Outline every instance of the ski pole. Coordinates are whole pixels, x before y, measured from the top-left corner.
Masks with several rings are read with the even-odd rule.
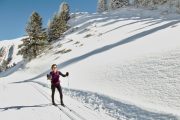
[[[70,77],[66,77],[68,78],[68,91],[70,96],[70,92],[69,81],[70,81],[69,78]]]

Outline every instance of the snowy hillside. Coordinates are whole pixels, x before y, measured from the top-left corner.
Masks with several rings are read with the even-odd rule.
[[[22,60],[21,56],[18,56],[16,55],[18,51],[18,45],[22,43],[21,42],[20,40],[23,38],[17,38],[19,39],[9,40],[4,40],[0,42],[0,54],[1,52],[0,60],[0,64],[4,58],[5,59],[12,58],[13,60],[10,64],[14,62],[16,62],[16,63]],[[12,50],[11,48],[12,46]]]
[[[1,69],[2,67],[0,69],[1,73],[0,74],[3,74],[0,76],[4,77],[2,76],[6,76],[12,73],[22,66],[23,62],[22,56],[18,55],[17,56],[18,49],[18,45],[22,43],[21,39],[24,38],[23,36],[22,38],[18,38],[13,40],[8,40],[0,41],[0,66],[4,64],[4,61],[8,62],[7,65],[4,65],[8,67],[9,68],[5,71]]]
[[[114,119],[121,120],[176,120],[180,119],[180,44],[179,36],[180,26],[180,15],[174,13],[171,14],[156,10],[152,11],[148,10],[128,8],[124,8],[117,11],[100,14],[76,13],[70,21],[72,28],[65,33],[65,37],[54,43],[52,48],[48,48],[44,53],[26,65],[24,69],[19,69],[10,74],[0,73],[0,93],[2,97],[0,97],[0,116],[8,120],[12,119],[23,119],[28,117],[29,120],[33,118],[47,120],[53,115],[54,119],[72,120],[72,116],[77,117],[73,119],[96,120],[110,120]],[[59,113],[58,109],[50,105],[50,83],[46,79],[46,74],[50,72],[50,66],[55,63],[58,64],[59,69],[63,72],[69,71],[70,75],[69,78],[61,78],[61,83],[63,87],[65,103],[80,114],[80,116],[69,111],[67,116],[64,112]],[[17,46],[20,42],[18,39],[14,44]],[[5,42],[0,41],[1,46]],[[14,62],[16,57],[13,57]]]

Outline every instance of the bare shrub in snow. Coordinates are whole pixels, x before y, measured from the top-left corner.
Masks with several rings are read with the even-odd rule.
[[[73,51],[70,49],[63,49],[61,50],[56,52],[55,54],[63,54]]]
[[[84,36],[84,38],[87,38],[93,35],[91,34],[86,34],[88,35]]]

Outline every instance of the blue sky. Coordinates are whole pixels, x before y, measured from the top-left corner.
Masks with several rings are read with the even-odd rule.
[[[14,39],[15,38],[25,35],[25,27],[27,23],[29,17],[33,11],[35,11],[39,13],[42,17],[44,26],[46,26],[48,21],[53,15],[54,13],[58,11],[60,3],[64,1],[65,1],[69,4],[71,11],[71,12],[80,11],[84,11],[92,13],[92,12],[96,12],[96,8],[97,0],[0,0],[0,40]]]

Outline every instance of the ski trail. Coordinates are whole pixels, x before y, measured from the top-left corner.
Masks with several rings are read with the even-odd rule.
[[[61,111],[72,120],[79,120],[64,110],[62,107],[58,106],[56,107]],[[50,100],[45,92],[44,94],[44,90],[42,93],[42,90],[41,90],[36,86],[32,84],[30,85],[35,89],[48,100],[51,101],[51,98]]]
[[[80,118],[80,120],[88,120],[77,113],[75,112],[71,112],[74,113],[74,115],[71,114],[67,112],[63,107],[61,107],[60,105],[57,105],[58,108],[59,108],[60,111],[62,111],[65,115],[67,115],[71,120],[79,120],[78,118]],[[48,98],[49,95],[48,95],[49,94],[44,91],[42,89],[38,88],[36,85],[31,84],[38,92],[41,93],[44,97],[50,101],[52,100]],[[76,115],[76,117],[74,115]],[[69,110],[70,111],[70,109]],[[48,95],[48,96],[47,95]],[[56,100],[57,101],[57,100]]]
[[[67,96],[66,97],[66,101],[70,101],[67,104],[67,108],[68,106],[67,110],[71,113],[77,117],[81,120],[101,120],[99,119],[108,120],[115,120],[115,118],[111,117],[110,116],[105,114],[106,113],[95,112],[91,109],[86,108],[83,104],[82,106],[82,102],[81,105],[78,101],[74,100],[71,98]],[[41,92],[44,91],[43,92],[46,96],[50,96],[50,95],[49,91],[48,94],[45,90],[45,89],[43,90],[43,88],[48,88],[50,88],[46,86],[48,85],[43,85],[43,87],[41,88],[37,87],[42,90],[41,91]],[[61,109],[66,110],[63,107],[59,106]],[[55,101],[58,103],[57,97],[56,99],[55,97]],[[70,103],[73,103],[73,105],[70,105]],[[78,107],[77,105],[79,105],[79,109]],[[35,82],[36,84],[37,84],[37,82]],[[38,81],[38,85],[39,83]]]
[[[69,96],[72,98],[77,100],[82,103],[85,103],[91,106],[96,107],[91,109],[91,111],[96,111],[101,110],[101,112],[102,112],[113,118],[115,118],[119,120],[122,119],[140,119],[147,120],[151,119],[154,120],[158,119],[162,120],[166,120],[173,119],[171,120],[176,120],[180,119],[178,117],[171,114],[162,113],[158,113],[151,111],[146,110],[137,106],[120,102],[112,99],[107,96],[101,95],[100,94],[86,91],[83,91],[70,89],[71,93]],[[33,83],[35,83],[39,85],[44,88],[49,88],[48,85],[39,81],[33,81]],[[86,112],[80,110],[80,109],[76,109],[80,112],[87,114],[87,113],[89,114],[91,112]],[[69,89],[63,88],[66,95],[68,93]],[[99,120],[98,115],[93,119],[95,120]],[[91,103],[90,101],[90,103],[87,101],[92,100],[95,102]],[[74,101],[72,101],[73,103],[74,105]],[[101,118],[100,116],[99,118]]]
[[[1,119],[12,120],[12,119],[17,120],[22,120],[27,118],[33,120],[48,120],[53,117],[53,119],[60,120],[71,120],[64,114],[59,114],[59,112],[57,108],[53,107],[51,103],[49,103],[49,100],[48,100],[43,97],[42,97],[40,93],[35,90],[37,89],[32,88],[32,86],[28,84],[10,84],[6,83],[8,84],[3,84],[3,86],[1,87],[5,86],[5,88],[1,88],[0,90],[1,97],[0,98],[0,117]]]
[[[70,106],[74,108],[72,109],[76,108],[75,110],[84,115],[87,115],[85,116],[89,118],[86,118],[79,114],[80,115],[75,115],[77,116],[81,116],[81,119],[86,119],[91,118],[88,120],[91,120],[93,117],[93,120],[97,120],[101,119],[106,120],[115,120],[115,118],[113,117],[111,117],[107,114],[103,112],[103,114],[102,114],[98,111],[94,112],[94,110],[87,107],[87,106],[81,104],[85,102],[80,101],[82,102],[81,103],[80,105],[79,102],[73,99],[72,100],[73,96],[69,97],[70,96],[66,96],[67,100],[67,101],[71,101],[68,103],[74,103],[72,104],[68,104],[67,102],[68,106]],[[48,86],[49,85],[42,82],[38,81],[34,81],[32,82],[41,86],[41,89],[45,88],[49,90],[51,88]],[[50,90],[48,93],[44,90],[43,89],[44,93],[46,93],[49,97],[51,93],[50,94]],[[64,89],[63,87],[63,90],[65,90],[64,92],[66,93],[67,92],[65,87]],[[58,101],[55,97],[56,102]],[[77,113],[78,112],[74,113],[77,114]],[[78,105],[80,106],[77,106]],[[89,117],[90,116],[92,117]]]
[[[79,114],[74,110],[65,105],[66,108],[74,114],[83,120],[86,120],[86,118],[85,118]]]

